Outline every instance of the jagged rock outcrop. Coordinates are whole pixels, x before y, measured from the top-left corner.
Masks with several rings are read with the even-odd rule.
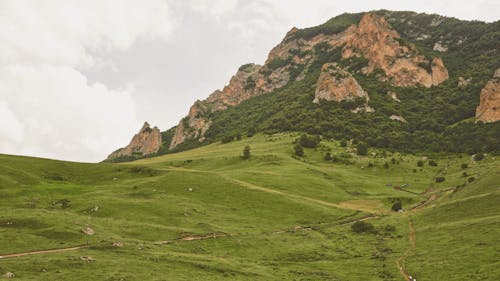
[[[401,122],[403,123],[407,123],[406,118],[405,120],[402,116],[398,115],[391,115],[389,118],[392,120]]]
[[[369,66],[365,69],[365,73],[370,73],[376,69],[381,69],[394,86],[409,87],[419,85],[426,87],[437,85],[448,79],[448,72],[440,58],[433,58],[432,61],[417,53],[416,48],[400,39],[399,35],[395,30],[391,29],[383,17],[370,13],[366,13],[357,26],[353,25],[347,29],[336,44],[340,45],[344,44],[343,57],[348,58],[355,56],[363,55],[369,62]],[[426,65],[430,66],[430,72],[426,69]]]
[[[469,85],[472,79],[472,78],[468,77],[470,78],[465,79],[465,78],[460,76],[458,79],[457,87],[458,86],[460,88],[464,88]]]
[[[178,145],[188,139],[194,138],[202,141],[211,124],[207,116],[212,112],[225,109],[230,106],[234,106],[252,97],[269,93],[286,85],[292,81],[302,79],[306,70],[320,54],[315,53],[314,47],[319,44],[326,44],[332,48],[342,48],[342,60],[358,57],[363,57],[368,60],[368,66],[363,69],[363,73],[368,74],[378,69],[382,70],[384,77],[378,77],[384,81],[389,81],[393,86],[406,87],[422,86],[427,87],[440,84],[448,78],[448,72],[441,58],[428,58],[418,53],[417,49],[400,38],[398,32],[391,28],[384,18],[373,13],[366,13],[359,22],[336,34],[325,34],[320,32],[307,40],[298,35],[299,29],[294,27],[286,35],[282,42],[271,50],[264,65],[260,66],[253,64],[242,66],[224,89],[215,91],[205,101],[197,101],[191,108],[188,116],[180,121],[169,148],[173,149]],[[326,87],[318,91],[315,99],[328,98],[337,99],[344,95],[348,96],[360,94],[352,80],[348,79],[342,83],[346,84],[344,92],[337,95],[327,94],[327,83],[325,79],[319,79],[318,82],[325,81],[320,87]],[[369,112],[374,109],[364,106],[363,110]]]
[[[363,98],[368,100],[368,95],[349,72],[339,67],[337,63],[327,63],[322,66],[320,75],[316,85],[315,97],[313,102],[318,104],[320,100],[334,101],[339,102],[345,100],[353,100],[356,98]]]
[[[161,135],[160,131],[157,127],[151,128],[148,122],[145,122],[141,130],[134,136],[129,144],[125,147],[117,150],[109,155],[106,160],[112,160],[121,157],[132,156],[136,154],[140,154],[140,156],[144,156],[156,153],[160,149],[161,143]]]
[[[481,91],[480,96],[480,103],[476,110],[476,120],[481,121],[485,123],[489,123],[496,122],[500,120],[500,68],[495,71],[494,77],[489,81],[487,83]]]
[[[398,97],[396,92],[392,91],[388,91],[387,94],[390,98],[397,102],[401,102],[401,101]]]
[[[262,67],[255,64],[249,64],[241,66],[236,74],[231,78],[230,83],[221,90],[217,90],[210,95],[205,101],[196,101],[190,108],[188,116],[184,117],[178,124],[171,142],[168,148],[173,149],[178,145],[182,143],[187,139],[196,138],[203,142],[203,137],[210,126],[211,122],[207,116],[210,112],[225,110],[227,107],[236,105],[256,95],[257,81],[260,74],[259,71]]]

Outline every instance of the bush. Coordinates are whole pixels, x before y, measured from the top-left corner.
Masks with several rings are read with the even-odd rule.
[[[63,209],[66,209],[71,207],[70,200],[66,199],[59,199],[61,200],[54,201],[53,204],[54,206],[58,206]]]
[[[445,181],[445,177],[436,177],[435,180],[436,183],[440,183]]]
[[[419,160],[417,163],[418,168],[419,167],[423,167],[424,165],[424,161],[423,160]]]
[[[300,144],[296,144],[294,147],[294,154],[297,156],[302,157],[304,156],[304,152],[303,148]]]
[[[436,161],[434,160],[429,160],[428,164],[430,165],[428,166],[437,166],[438,165]]]
[[[332,159],[332,156],[330,152],[327,152],[324,157],[324,160],[329,161],[333,160]]]
[[[363,143],[359,143],[357,146],[357,154],[359,155],[363,155],[361,156],[367,155],[368,151],[368,147],[367,145]]]
[[[384,165],[385,170],[386,169],[389,169],[389,164],[387,161]]]
[[[250,158],[251,150],[250,146],[248,145],[246,145],[243,150],[243,154],[242,158],[246,160]]]
[[[471,182],[475,181],[475,177],[469,177],[468,180],[469,183],[473,183]]]
[[[463,172],[462,175],[462,177],[466,177],[469,175],[465,172]]]
[[[374,233],[375,231],[375,230],[374,226],[370,223],[362,221],[358,221],[351,225],[351,230],[356,233]]]
[[[254,127],[250,127],[252,128],[248,129],[247,134],[248,137],[252,137],[254,134],[255,136],[256,130]]]
[[[391,208],[392,211],[397,211],[402,210],[402,203],[403,202],[399,201],[395,203],[394,203]]]
[[[299,143],[302,147],[313,148],[317,147],[320,141],[320,137],[316,135],[317,136],[315,136],[304,134],[299,138]]]
[[[462,165],[461,163],[461,168],[463,169],[467,169],[468,168],[468,164],[467,163],[463,163]]]
[[[479,161],[484,159],[484,154],[482,153],[476,153],[478,154],[474,155],[473,159],[476,161]]]
[[[242,137],[241,133],[237,133],[236,138],[237,142],[238,141],[242,139]]]
[[[341,140],[340,143],[341,148],[342,147],[346,147],[347,145],[347,141],[345,140]]]
[[[222,136],[221,143],[223,144],[231,142],[234,140],[234,136],[224,136],[223,138]]]

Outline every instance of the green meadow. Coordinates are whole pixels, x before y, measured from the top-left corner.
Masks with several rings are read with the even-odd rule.
[[[366,156],[356,155],[354,146],[341,147],[337,141],[323,140],[317,148],[306,148],[304,157],[294,156],[293,145],[299,134],[257,135],[225,144],[218,143],[183,152],[121,164],[101,163],[76,163],[0,154],[0,274],[13,271],[15,280],[312,280],[406,280],[408,274],[420,280],[500,280],[500,161],[488,154],[480,162],[465,154],[407,154],[371,149]],[[10,254],[76,247],[84,246],[78,249],[12,257]],[[358,221],[374,226],[370,231],[354,232],[352,225]],[[241,159],[245,144],[251,147],[250,160]],[[397,202],[402,202],[403,212],[395,212],[390,209]],[[330,152],[337,161],[324,160],[325,152]],[[87,227],[94,231],[93,236],[82,233]],[[436,162],[436,166],[429,165],[429,160]],[[435,182],[441,176],[445,181]]]

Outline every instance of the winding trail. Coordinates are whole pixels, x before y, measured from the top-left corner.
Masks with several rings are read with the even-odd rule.
[[[410,254],[415,248],[416,244],[416,233],[413,222],[410,215],[406,215],[407,219],[408,219],[409,233],[408,237],[410,242],[410,247],[396,260],[396,264],[398,268],[400,273],[407,281],[411,279],[409,279],[409,274],[406,270],[405,268],[404,261]]]
[[[4,255],[0,255],[0,259],[4,259],[11,258],[27,256],[32,255],[36,255],[43,254],[60,252],[71,251],[77,250],[90,247],[87,245],[81,245],[77,246],[65,248],[53,249],[46,250],[32,251],[20,253],[8,254]]]

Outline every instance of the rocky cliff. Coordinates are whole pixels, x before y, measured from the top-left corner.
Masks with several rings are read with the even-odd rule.
[[[249,64],[242,66],[223,89],[215,91],[205,100],[195,102],[189,111],[188,115],[179,122],[169,147],[173,149],[188,139],[204,140],[204,135],[210,127],[212,122],[209,117],[212,112],[224,110],[228,107],[237,105],[243,101],[258,95],[269,93],[286,85],[290,82],[304,79],[304,73],[323,55],[317,52],[316,47],[325,45],[332,49],[341,49],[341,55],[340,60],[348,60],[354,58],[363,58],[368,61],[368,65],[362,69],[362,73],[369,74],[378,69],[384,74],[378,78],[400,87],[409,87],[420,86],[429,87],[439,84],[448,78],[448,72],[441,58],[435,57],[431,58],[420,54],[413,45],[402,40],[397,32],[391,28],[383,17],[372,13],[365,13],[358,24],[353,24],[344,30],[334,34],[319,32],[310,38],[301,37],[299,29],[293,28],[288,32],[282,42],[271,50],[264,65]],[[350,74],[343,79],[333,79],[331,75],[325,73],[318,81],[315,102],[320,99],[337,100],[364,97],[368,100],[368,96]],[[374,110],[366,106],[367,111]]]
[[[140,156],[144,156],[156,153],[160,149],[161,143],[161,135],[160,131],[157,127],[151,128],[148,122],[145,122],[143,126],[139,132],[134,136],[129,144],[125,147],[117,150],[109,155],[106,160],[110,161],[122,157],[127,157],[136,155]]]
[[[368,101],[368,95],[349,72],[339,67],[337,63],[327,63],[322,66],[321,72],[318,80],[316,84],[315,98],[313,102],[318,104],[320,100],[334,101],[339,102],[345,100],[352,100],[356,98],[363,98]]]
[[[500,120],[500,68],[495,71],[494,76],[484,87],[481,91],[480,96],[480,103],[476,110],[476,117],[477,121],[481,121],[485,123],[489,123],[496,122]]]

